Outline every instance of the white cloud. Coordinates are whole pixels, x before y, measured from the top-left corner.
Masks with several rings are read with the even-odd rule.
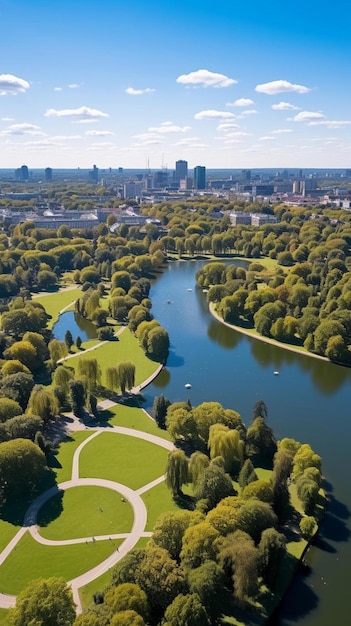
[[[140,89],[136,89],[132,87],[129,87],[125,89],[125,91],[127,94],[136,96],[141,95],[148,93],[151,93],[155,91],[155,89],[151,88]]]
[[[271,108],[274,110],[300,110],[300,108],[293,105],[287,102],[281,101],[281,102],[277,104],[273,104]]]
[[[254,102],[254,101],[248,98],[241,98],[236,100],[232,103],[227,103],[226,106],[230,106],[241,107],[249,106],[255,103]]]
[[[39,126],[28,123],[18,123],[11,125],[0,133],[1,135],[6,136],[13,135],[18,136],[25,135],[40,136],[44,136],[47,134],[40,130]]]
[[[206,110],[199,112],[195,114],[194,119],[198,120],[217,119],[230,119],[235,118],[234,114],[231,113],[226,111],[220,111],[212,109],[213,110]]]
[[[43,114],[47,117],[70,117],[75,118],[94,120],[92,119],[105,118],[109,115],[99,110],[84,106],[75,109],[61,109],[63,110],[49,109]]]
[[[62,91],[62,87],[58,86],[56,86],[55,88],[54,86],[54,91],[58,92]]]
[[[237,124],[230,122],[222,122],[217,126],[217,130],[224,131],[240,128],[241,127]]]
[[[56,136],[52,136],[51,139],[53,141],[60,141],[65,140],[63,141],[70,140],[78,140],[83,138],[79,135],[58,135]]]
[[[20,93],[24,93],[30,86],[30,85],[27,81],[23,79],[10,74],[0,74],[0,96],[7,95],[16,95]]]
[[[228,133],[227,137],[232,138],[244,137],[252,135],[250,134],[252,133],[248,133],[243,131],[236,131],[234,132]]]
[[[268,141],[275,140],[275,137],[274,137],[267,135],[265,136],[260,137],[259,141]]]
[[[167,122],[163,122],[160,126],[156,127],[150,127],[148,130],[155,133],[169,133],[186,132],[192,129],[188,126],[181,127],[174,124],[170,121],[165,121]]]
[[[110,131],[88,130],[85,134],[89,136],[110,136],[114,135],[114,133]]]
[[[334,120],[323,120],[321,121],[310,121],[308,125],[311,126],[324,125],[328,127],[329,128],[340,128],[351,125],[351,121],[346,120],[342,121]]]
[[[80,85],[76,83],[72,83],[67,86],[71,89],[76,89],[80,87]]]
[[[301,111],[301,112],[296,115],[295,116],[292,120],[292,121],[299,122],[308,122],[314,120],[320,120],[326,117],[325,115],[320,112]]]
[[[4,117],[0,119],[2,120],[0,121],[7,122],[13,121],[14,118],[8,117]]]
[[[258,84],[255,88],[256,92],[263,93],[269,95],[275,95],[280,93],[289,92],[296,92],[301,94],[310,92],[311,90],[310,88],[297,84],[293,84],[288,81],[284,80],[277,80],[262,84]]]
[[[293,131],[290,129],[278,129],[273,131],[272,130],[272,134],[281,134],[290,133]]]
[[[242,112],[240,117],[245,116],[254,115],[258,113],[257,110],[251,109],[247,109],[249,110],[246,110]]]
[[[185,74],[180,75],[176,80],[176,82],[181,84],[188,85],[195,85],[205,87],[210,87],[221,88],[230,86],[238,82],[237,80],[230,78],[223,74],[212,72],[206,69],[199,69],[199,70]]]

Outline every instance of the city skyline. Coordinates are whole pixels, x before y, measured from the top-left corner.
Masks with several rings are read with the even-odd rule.
[[[101,168],[173,168],[176,161],[187,160],[191,169],[202,163],[209,168],[349,168],[351,163],[351,117],[348,97],[350,90],[347,80],[351,43],[342,30],[351,13],[349,3],[339,0],[333,5],[333,12],[326,17],[313,0],[305,2],[302,13],[283,14],[280,3],[272,0],[267,7],[255,0],[246,7],[229,1],[187,3],[183,0],[169,6],[157,0],[147,4],[140,0],[127,3],[105,0],[98,5],[90,0],[55,3],[0,0],[0,18],[3,28],[0,50],[0,168],[16,168],[26,163],[32,168],[91,168],[93,162]]]

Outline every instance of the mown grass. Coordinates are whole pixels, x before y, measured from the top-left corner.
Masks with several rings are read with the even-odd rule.
[[[137,338],[126,328],[119,336],[119,340],[105,343],[91,352],[80,352],[76,356],[65,361],[65,366],[72,368],[76,371],[78,364],[78,359],[91,358],[97,358],[102,372],[102,385],[106,387],[106,368],[118,365],[121,361],[127,361],[132,362],[135,366],[135,385],[139,385],[153,374],[160,364],[151,360],[147,357],[140,346]]]
[[[6,609],[4,609],[0,608],[0,624],[2,625],[6,625],[9,611]]]
[[[102,433],[83,448],[80,455],[80,477],[105,478],[125,485],[135,490],[163,475],[167,457],[167,450],[156,445],[131,436],[121,435],[111,431]]]
[[[119,404],[106,411],[102,412],[102,417],[108,418],[111,425],[136,429],[162,438],[171,441],[171,437],[167,431],[159,428],[153,419],[143,410],[136,406],[129,406],[121,404]]]
[[[75,451],[82,442],[89,437],[92,433],[88,431],[78,431],[74,433],[71,433],[69,437],[61,443],[58,453],[55,457],[55,466],[54,470],[56,474],[56,482],[59,483],[64,482],[71,479],[73,458]]]
[[[94,605],[94,594],[97,592],[103,592],[105,588],[111,584],[111,578],[112,568],[91,582],[84,586],[79,589],[79,594],[83,609],[92,608]],[[137,543],[134,549],[140,549],[145,548],[149,540],[149,537],[141,537]]]
[[[162,513],[169,511],[175,511],[180,510],[180,508],[173,499],[170,491],[164,481],[141,495],[147,509],[147,523],[144,531],[152,531],[156,521]]]
[[[0,519],[0,552],[3,550],[15,535],[20,528],[20,526],[12,524],[6,521]]]
[[[0,588],[3,593],[12,594],[17,594],[33,580],[39,578],[47,578],[53,576],[61,576],[68,581],[80,575],[94,567],[110,555],[116,549],[109,540],[84,543],[66,546],[48,546],[36,542],[28,532],[22,538],[0,568]],[[119,543],[123,540],[115,540],[115,544]]]
[[[52,293],[48,292],[47,294],[39,296],[34,298],[35,302],[42,304],[48,314],[52,316],[48,323],[48,327],[52,328],[53,325],[57,320],[60,311],[71,303],[73,303],[71,307],[66,310],[74,310],[74,302],[80,297],[82,293],[80,288],[76,288],[65,291],[60,291]]]
[[[96,486],[79,486],[66,490],[63,494],[59,494],[46,503],[39,512],[38,519],[38,524],[41,528],[40,533],[44,538],[55,540],[62,540],[130,532],[134,517],[131,505],[127,502],[121,502],[121,495],[114,491]],[[54,519],[55,512],[61,508],[62,512]]]

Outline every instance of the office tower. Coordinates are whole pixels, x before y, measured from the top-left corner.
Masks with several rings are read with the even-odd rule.
[[[16,169],[15,172],[15,179],[19,181],[27,181],[29,178],[29,173],[28,168],[26,165],[22,165],[21,167]]]
[[[204,166],[196,166],[194,169],[194,188],[199,190],[207,188],[206,187],[206,167]]]
[[[52,181],[52,168],[48,167],[45,170],[44,174],[45,176],[45,181]]]
[[[188,162],[184,160],[177,160],[175,164],[175,182],[179,183],[181,179],[182,180],[186,179],[188,174]]]
[[[99,171],[99,170],[95,164],[93,166],[93,170],[88,172],[88,177],[89,181],[94,183],[98,183]]]
[[[251,180],[251,170],[242,170],[242,180],[247,181],[245,182],[250,182]]]

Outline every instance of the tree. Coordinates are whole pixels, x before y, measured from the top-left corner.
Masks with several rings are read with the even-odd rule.
[[[205,500],[208,509],[212,509],[221,500],[226,497],[236,495],[230,476],[220,467],[212,462],[203,472],[194,490],[194,494],[197,500]]]
[[[23,410],[26,409],[29,397],[34,386],[33,376],[30,374],[18,372],[18,373],[9,375],[0,380],[0,387],[1,395],[14,399],[20,404]]]
[[[263,578],[271,589],[277,577],[280,573],[280,566],[286,552],[286,541],[284,535],[273,528],[268,528],[262,532],[261,539],[258,548],[260,555],[260,568]]]
[[[101,369],[96,358],[80,358],[78,361],[77,373],[79,378],[86,377],[88,384],[88,388],[90,389],[98,387],[101,383]]]
[[[105,374],[106,378],[106,387],[112,391],[117,391],[120,387],[119,371],[118,367],[107,367],[106,370]]]
[[[182,549],[180,555],[182,566],[186,569],[193,569],[198,567],[208,560],[216,560],[221,541],[220,534],[213,526],[206,521],[203,521],[195,525],[190,526],[186,529],[183,538]]]
[[[54,393],[50,390],[41,385],[35,385],[32,391],[29,399],[27,408],[28,414],[40,416],[43,420],[46,423],[55,417],[59,412],[59,407],[57,399]]]
[[[120,611],[133,610],[141,616],[143,617],[144,621],[148,621],[149,609],[146,593],[135,583],[124,583],[108,589],[104,597],[104,602],[113,614]]]
[[[0,398],[0,422],[5,422],[13,417],[21,415],[24,412],[18,402],[9,398]]]
[[[189,472],[189,478],[193,485],[196,490],[198,484],[203,472],[209,465],[210,461],[207,455],[198,451],[196,451],[191,455],[188,468]]]
[[[293,463],[292,480],[296,480],[300,476],[302,475],[307,468],[314,467],[321,471],[321,457],[315,453],[309,444],[304,444],[299,447],[294,457]]]
[[[238,483],[242,490],[250,483],[257,480],[258,478],[253,465],[251,459],[246,459],[240,471],[238,479]]]
[[[246,445],[247,447],[247,453],[251,456],[255,456],[257,455],[271,463],[277,448],[276,441],[272,430],[266,423],[264,417],[256,417],[247,431]]]
[[[40,333],[34,332],[26,332],[23,336],[23,341],[29,341],[33,346],[36,350],[37,356],[40,361],[45,361],[49,356],[48,347],[44,338]]]
[[[167,410],[170,405],[170,401],[162,395],[154,397],[153,407],[152,411],[156,422],[159,428],[166,429],[166,418]]]
[[[9,615],[9,625],[14,626],[34,625],[37,626],[70,626],[74,623],[75,617],[75,606],[72,591],[63,578],[52,577],[33,581],[17,596],[15,608],[10,610]]]
[[[205,608],[201,603],[197,594],[186,594],[188,595],[179,594],[167,608],[165,614],[165,626],[210,626],[210,622]]]
[[[76,346],[78,350],[80,349],[82,344],[82,340],[80,336],[77,336],[76,341]]]
[[[234,597],[240,606],[244,606],[252,595],[256,592],[258,585],[258,577],[259,553],[250,536],[245,532],[238,530],[235,533],[228,535],[223,544],[220,554],[220,563],[227,574],[232,578],[233,584]]]
[[[124,393],[126,389],[131,390],[135,383],[135,366],[132,362],[128,361],[124,361],[119,363],[118,368],[118,373],[119,383],[122,393]]]
[[[13,359],[5,362],[1,369],[1,373],[4,377],[5,376],[21,372],[26,373],[30,373],[30,371],[28,367],[27,367],[17,359]]]
[[[56,369],[53,376],[53,384],[61,389],[66,398],[69,393],[69,382],[73,379],[73,375],[72,371],[60,364]]]
[[[164,610],[173,600],[178,594],[184,592],[186,588],[185,573],[169,555],[167,551],[157,546],[150,546],[145,551],[144,558],[141,563],[137,575],[137,584],[146,592],[150,606],[154,614]]]
[[[156,328],[151,329],[147,336],[147,347],[146,351],[149,357],[159,362],[164,363],[168,356],[170,344],[168,332],[160,326]]]
[[[24,365],[32,372],[36,370],[41,364],[41,363],[37,356],[37,352],[33,345],[29,341],[25,341],[21,340],[23,341],[18,341],[12,344],[4,353],[5,358],[18,360]]]
[[[50,355],[51,360],[54,367],[55,367],[58,361],[66,357],[68,353],[67,346],[64,341],[60,341],[56,339],[54,339],[49,342],[48,347]]]
[[[262,479],[258,479],[245,487],[242,494],[242,498],[245,500],[252,498],[256,498],[261,501],[270,503],[271,504],[273,500],[273,490],[270,482],[266,481]]]
[[[209,433],[208,446],[210,450],[210,455],[211,459],[220,456],[224,459],[224,469],[233,475],[239,470],[243,463],[244,459],[244,443],[242,442],[238,431],[234,429],[230,429],[222,424],[215,424],[210,427]]]
[[[187,483],[189,479],[188,472],[188,461],[183,451],[181,450],[173,450],[168,453],[167,462],[165,472],[165,481],[167,486],[172,492],[174,497],[181,494],[182,485]]]
[[[222,592],[224,584],[224,576],[223,571],[215,561],[207,561],[195,569],[188,572],[189,588],[191,593],[196,593],[200,599],[201,603],[205,606],[209,614],[214,614],[218,599]]]
[[[69,352],[74,344],[74,342],[73,337],[71,332],[68,328],[65,333],[64,340],[68,350]]]
[[[193,414],[189,407],[185,408],[172,405],[167,409],[166,423],[167,429],[171,437],[175,442],[178,439],[184,439],[193,443],[194,445],[197,441],[197,429]]]
[[[146,625],[143,619],[136,611],[132,610],[126,610],[117,613],[113,616],[110,622],[110,626],[146,626]],[[98,624],[93,623],[95,624],[91,626],[98,626]]]
[[[274,527],[277,522],[277,518],[269,504],[255,499],[251,499],[241,506],[237,514],[237,527],[248,534],[257,542],[260,540],[261,534],[266,528]]]
[[[42,430],[43,426],[43,420],[39,416],[29,415],[19,415],[7,420],[5,426],[8,439],[15,439],[20,438],[29,439],[34,441],[37,433]]]
[[[179,560],[179,557],[182,546],[182,541],[185,530],[190,526],[195,524],[202,520],[203,516],[199,511],[194,512],[185,510],[180,510],[162,513],[157,520],[153,530],[152,541],[160,547],[166,549],[169,553],[172,559]]]
[[[317,524],[316,519],[312,516],[306,516],[301,519],[299,526],[301,531],[302,536],[308,540],[312,538],[318,527]]]
[[[30,494],[34,491],[40,478],[42,478],[46,469],[46,461],[45,456],[39,448],[33,443],[27,439],[20,438],[0,444],[0,490],[1,498],[15,498]]]
[[[81,417],[85,404],[85,388],[83,382],[80,380],[73,380],[69,382],[70,389],[71,403],[73,412],[77,417]]]

